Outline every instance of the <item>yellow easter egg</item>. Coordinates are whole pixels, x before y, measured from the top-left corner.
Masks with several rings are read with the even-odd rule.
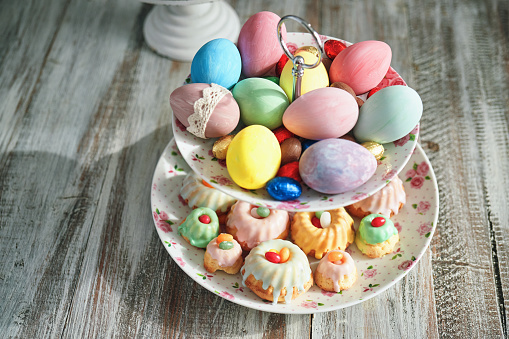
[[[301,95],[318,88],[329,87],[329,81],[328,74],[322,62],[318,66],[312,69],[305,69],[304,72],[301,83]],[[284,67],[280,77],[280,84],[290,100],[290,102],[293,101],[293,77],[292,72],[293,64],[290,60]],[[296,55],[302,56],[304,59],[306,64],[313,64],[317,61],[317,56],[305,50],[296,51]]]
[[[227,169],[233,181],[242,188],[249,189],[258,189],[264,187],[269,180],[275,177],[280,165],[281,157],[280,145],[272,131],[266,127],[259,125],[252,125],[243,129],[235,135],[228,148],[226,158]]]

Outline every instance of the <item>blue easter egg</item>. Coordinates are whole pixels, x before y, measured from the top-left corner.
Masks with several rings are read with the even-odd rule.
[[[289,201],[297,199],[302,193],[302,188],[299,182],[294,179],[287,177],[275,177],[269,181],[266,185],[266,189],[270,196],[276,200],[283,201]]]
[[[235,45],[229,40],[222,38],[209,41],[198,50],[193,59],[191,67],[191,81],[194,83],[214,83],[230,89],[238,82],[241,72],[242,65],[240,53]]]
[[[317,140],[305,139],[301,142],[302,147],[302,151],[304,151],[312,145],[317,142]]]

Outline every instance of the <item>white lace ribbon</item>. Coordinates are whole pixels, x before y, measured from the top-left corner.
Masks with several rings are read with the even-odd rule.
[[[194,113],[187,118],[190,125],[187,129],[192,134],[205,139],[205,130],[210,117],[215,108],[224,96],[230,93],[230,91],[220,85],[212,83],[210,87],[205,88],[203,91],[203,97],[195,101],[194,106]]]

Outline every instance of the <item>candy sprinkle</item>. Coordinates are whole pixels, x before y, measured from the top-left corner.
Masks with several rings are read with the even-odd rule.
[[[198,219],[201,223],[205,224],[209,224],[211,222],[211,218],[208,215],[205,214],[201,215]]]
[[[334,252],[330,252],[328,256],[328,260],[333,263],[335,263],[339,261],[342,261],[344,256],[343,253],[336,251]]]
[[[263,206],[259,206],[256,211],[259,216],[263,218],[265,218],[269,216],[270,215],[270,211],[269,208]]]
[[[380,227],[384,225],[386,221],[385,218],[381,217],[375,217],[371,222],[371,226],[376,227]]]
[[[311,220],[311,222],[314,226],[318,228],[322,228],[321,224],[320,223],[320,219],[316,218],[318,217],[313,216]]]
[[[280,251],[279,256],[280,254],[280,263],[284,263],[288,261],[290,256],[290,251],[287,247],[283,247]]]
[[[216,241],[219,245],[222,242],[226,241],[230,241],[230,243],[233,239],[233,236],[230,234],[225,233],[221,233],[217,238]]]
[[[280,255],[274,252],[269,251],[265,253],[265,257],[269,262],[274,263],[280,263],[281,259]]]
[[[320,217],[320,226],[321,224],[322,228],[326,228],[330,226],[331,224],[331,216],[330,212],[323,212]]]
[[[219,244],[219,248],[222,250],[228,250],[233,248],[234,246],[233,242],[229,241],[224,241]]]

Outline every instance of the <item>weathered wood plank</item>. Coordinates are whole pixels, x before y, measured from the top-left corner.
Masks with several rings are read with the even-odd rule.
[[[482,153],[486,151],[495,153],[496,149],[484,140],[485,130],[494,128],[495,124],[489,121],[491,117],[502,116],[505,111],[485,109],[495,101],[486,95],[487,90],[503,85],[494,74],[484,74],[483,67],[487,62],[494,71],[489,49],[497,46],[492,37],[484,36],[482,26],[490,24],[491,14],[486,12],[484,5],[474,2],[430,2],[424,4],[420,2],[409,2],[410,33],[413,57],[416,68],[416,84],[429,114],[424,115],[422,122],[422,140],[433,142],[440,150],[430,156],[436,171],[439,185],[441,210],[437,232],[434,241],[434,284],[438,324],[441,336],[490,337],[501,335],[504,331],[499,312],[497,290],[494,277],[487,202],[483,186],[493,179],[483,174],[487,170]],[[504,140],[502,161],[507,158],[507,139]]]

